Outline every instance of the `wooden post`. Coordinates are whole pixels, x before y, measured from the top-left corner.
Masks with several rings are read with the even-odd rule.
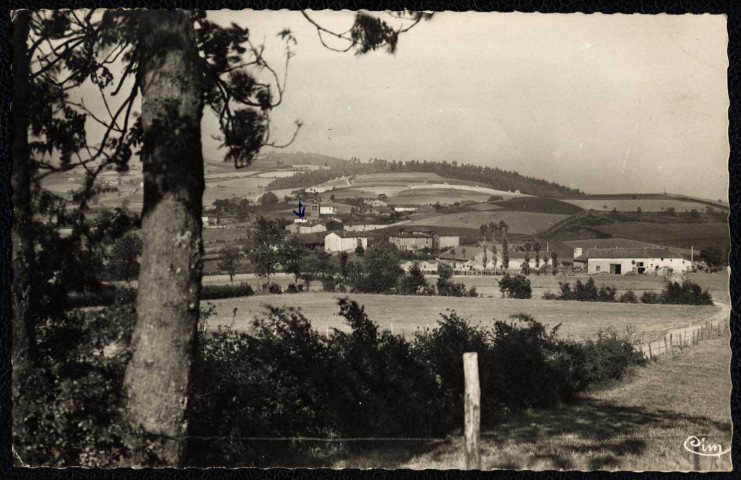
[[[666,336],[664,338],[665,353],[668,353],[669,351],[668,344]]]
[[[669,341],[670,345],[672,348],[673,351],[673,336],[671,332],[669,335]]]
[[[477,469],[481,469],[481,463],[479,442],[480,434],[480,396],[479,373],[477,357],[477,352],[469,352],[463,354],[463,359],[465,387],[464,405],[465,403],[464,420],[465,466],[467,470]]]
[[[649,341],[648,345],[649,349],[649,360],[653,359],[652,358],[651,342]]]

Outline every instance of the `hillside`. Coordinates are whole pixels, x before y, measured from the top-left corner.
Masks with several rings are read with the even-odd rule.
[[[414,161],[401,162],[373,159],[369,162],[363,162],[354,158],[341,163],[332,157],[326,157],[324,164],[327,169],[308,172],[288,178],[276,179],[268,185],[268,189],[296,189],[307,188],[336,178],[363,174],[411,172],[432,173],[444,178],[472,182],[479,186],[501,191],[518,192],[523,194],[539,196],[580,196],[583,192],[547,180],[524,176],[514,171],[508,171],[497,168],[474,166],[476,165],[441,162]],[[324,157],[311,154],[282,154],[285,156],[272,156],[271,159],[289,159],[297,164],[307,161],[321,161]]]

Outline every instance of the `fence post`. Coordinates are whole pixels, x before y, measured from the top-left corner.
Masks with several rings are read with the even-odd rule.
[[[669,335],[669,342],[672,349],[673,352],[673,336],[671,332]]]
[[[648,345],[649,351],[649,360],[653,359],[652,358],[651,342],[649,341]]]
[[[464,412],[464,433],[465,465],[467,470],[477,469],[481,469],[481,463],[479,443],[480,433],[480,391],[478,361],[476,352],[468,352],[463,354],[464,377],[465,381]]]
[[[667,353],[669,352],[667,340],[666,335],[664,338],[665,353]]]

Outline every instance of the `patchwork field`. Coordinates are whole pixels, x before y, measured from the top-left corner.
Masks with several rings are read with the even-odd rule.
[[[427,226],[438,226],[453,227],[465,225],[475,229],[481,224],[493,222],[497,223],[503,219],[509,226],[509,232],[513,234],[533,234],[544,230],[566,217],[566,215],[539,213],[507,211],[474,211],[461,213],[444,214],[411,221],[412,225]]]
[[[597,210],[610,211],[614,209],[618,211],[635,211],[639,208],[643,211],[660,211],[673,208],[678,212],[686,212],[696,210],[700,212],[705,211],[707,205],[701,202],[696,201],[667,198],[645,199],[632,199],[628,198],[622,199],[588,199],[567,199],[563,201],[586,210]]]
[[[671,223],[667,224],[644,222],[623,222],[609,225],[593,227],[597,230],[615,237],[627,238],[665,245],[687,248],[694,245],[696,249],[709,245],[718,246],[725,250],[729,247],[730,242],[729,227],[727,223]]]
[[[720,309],[715,306],[683,306],[550,301],[537,299],[523,300],[496,298],[466,298],[355,294],[349,294],[350,298],[365,306],[366,312],[372,320],[383,328],[408,337],[419,329],[435,326],[442,313],[452,309],[473,324],[489,324],[494,319],[508,321],[510,316],[522,313],[528,314],[551,327],[561,324],[560,336],[573,338],[590,338],[609,327],[623,333],[629,325],[635,327],[639,338],[646,340],[658,338],[673,328],[693,322],[702,322]],[[217,310],[217,315],[209,319],[209,328],[233,324],[234,329],[247,330],[254,316],[262,314],[265,305],[280,306],[291,306],[299,308],[317,330],[323,333],[330,329],[350,330],[342,317],[338,316],[337,294],[320,292],[295,294],[261,295],[212,301]]]

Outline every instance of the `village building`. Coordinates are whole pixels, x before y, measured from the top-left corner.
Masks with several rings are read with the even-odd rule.
[[[336,215],[347,214],[351,213],[352,207],[346,204],[331,201],[327,202],[311,202],[307,211],[310,215],[315,216]]]
[[[368,246],[368,236],[359,232],[334,231],[324,236],[324,248],[327,253],[350,252],[355,250],[358,246],[362,246],[366,250]]]
[[[436,274],[438,264],[437,260],[422,260],[417,262],[423,274]],[[405,261],[400,263],[400,267],[407,273],[415,261]]]
[[[527,262],[531,271],[537,268],[535,258],[536,252],[532,251],[512,250],[508,252],[509,260],[507,270],[514,271],[521,271],[525,262],[526,257],[530,258]],[[545,251],[541,251],[539,264],[542,265],[545,259],[550,263],[549,253]],[[501,266],[503,261],[501,251],[498,253],[499,259],[499,263]]]
[[[476,273],[495,269],[499,260],[498,254],[495,254],[491,247],[479,245],[473,246],[457,246],[446,251],[438,257],[438,262],[447,264],[457,273]]]
[[[459,237],[452,235],[438,235],[437,233],[421,232],[400,232],[389,237],[389,241],[397,246],[400,250],[411,251],[418,251],[426,249],[430,251],[436,251],[455,247],[459,245]]]
[[[382,200],[378,199],[366,199],[365,203],[369,205],[374,208],[383,208],[388,206],[388,203]]]
[[[396,206],[393,211],[402,213],[405,212],[413,212],[417,210],[417,207],[405,206]]]
[[[297,234],[303,234],[324,232],[328,231],[326,225],[319,223],[315,222],[311,223],[307,222],[294,222],[286,227],[286,230],[292,233]],[[304,219],[298,219],[301,220],[306,220]]]
[[[583,251],[578,247],[575,251],[574,265],[582,267],[588,274],[614,274],[618,275],[633,274],[661,274],[669,271],[678,272],[684,272],[692,269],[692,261],[685,254],[669,248],[591,248]]]

